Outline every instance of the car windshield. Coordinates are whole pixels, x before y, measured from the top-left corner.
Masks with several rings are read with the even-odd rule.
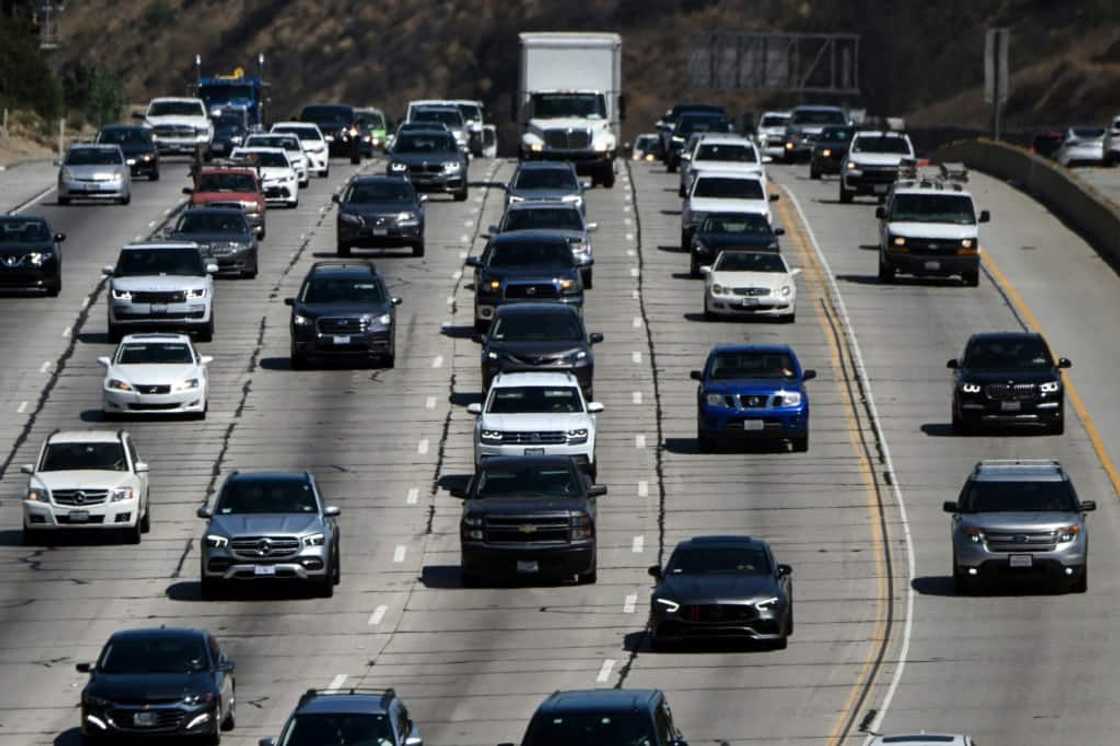
[[[301,141],[322,142],[322,137],[319,131],[312,127],[302,127],[301,126],[280,126],[274,127],[273,132],[287,134],[292,134],[298,137]]]
[[[513,242],[496,245],[490,258],[489,267],[500,267],[539,266],[543,268],[569,268],[574,266],[573,255],[567,242]]]
[[[431,131],[426,132],[407,132],[399,135],[393,147],[393,152],[402,154],[413,153],[454,153],[457,149],[454,138],[450,134]]]
[[[850,127],[825,127],[822,131],[820,138],[821,141],[838,142],[849,142],[852,138],[854,134],[854,128]]]
[[[156,635],[149,635],[111,639],[102,653],[97,666],[97,672],[105,674],[132,674],[187,673],[207,670],[208,664],[206,647],[201,636],[177,634]]]
[[[129,249],[121,252],[114,275],[119,277],[169,275],[202,276],[206,274],[204,265],[199,250],[195,248],[184,248],[180,249]]]
[[[563,190],[578,191],[580,187],[578,180],[571,169],[561,168],[547,168],[545,169],[524,169],[519,171],[515,180],[514,189],[521,190],[531,190],[535,189],[550,190]]]
[[[248,233],[249,229],[244,217],[241,213],[230,210],[218,212],[188,211],[181,216],[175,228],[175,232],[186,234],[241,234]]]
[[[790,119],[790,123],[794,125],[840,125],[847,124],[847,118],[843,111],[835,110],[798,110],[793,112]]]
[[[780,254],[756,252],[721,252],[713,268],[716,272],[750,272],[773,273],[786,273],[788,270]]]
[[[693,190],[693,197],[758,200],[765,200],[765,194],[761,180],[718,177],[702,177],[697,180]]]
[[[303,149],[300,146],[298,138],[291,136],[259,135],[252,135],[246,141],[246,147],[284,148],[286,151],[299,152]]]
[[[1040,337],[1025,337],[979,340],[970,344],[965,356],[964,367],[977,370],[1046,370],[1053,367],[1053,360],[1049,350]]]
[[[46,447],[39,470],[42,472],[80,470],[116,471],[121,472],[128,471],[128,465],[122,444],[118,442],[98,442],[94,443],[51,443]]]
[[[790,354],[778,351],[768,351],[766,352],[725,352],[715,354],[709,366],[709,377],[716,380],[739,379],[773,379],[787,381],[797,380],[797,368]]]
[[[477,498],[528,497],[577,497],[583,495],[583,490],[574,471],[570,467],[550,465],[549,466],[508,464],[501,466],[483,464],[478,479],[478,484],[475,494]]]
[[[534,718],[524,742],[536,746],[645,746],[655,746],[659,742],[652,728],[652,718],[627,708],[616,712],[600,711],[585,713],[567,712],[543,715]]]
[[[215,510],[215,514],[281,514],[316,513],[318,509],[314,493],[310,483],[304,479],[255,477],[238,479],[228,482],[222,491]]]
[[[147,114],[148,117],[159,116],[182,116],[205,117],[205,110],[202,102],[184,101],[163,101],[161,102],[153,102],[149,107]]]
[[[243,173],[204,173],[199,176],[196,192],[233,192],[244,193],[257,191],[256,180],[251,174]]]
[[[489,334],[490,338],[497,341],[516,342],[549,341],[583,341],[583,330],[575,314],[564,312],[542,312],[540,313],[512,313],[506,316],[499,315],[493,328]]]
[[[1071,131],[1074,137],[1078,139],[1098,139],[1104,137],[1105,133],[1105,129],[1092,127],[1094,128],[1073,128]]]
[[[856,153],[873,153],[910,155],[911,150],[906,139],[902,137],[890,136],[859,136],[852,142],[852,151]]]
[[[249,85],[220,84],[218,85],[204,85],[199,88],[199,97],[212,104],[217,103],[222,103],[237,99],[254,99],[253,87]]]
[[[354,204],[363,204],[393,202],[412,203],[415,199],[413,188],[408,182],[402,179],[380,181],[360,182],[353,183],[343,202]]]
[[[648,134],[642,135],[637,138],[634,145],[635,149],[642,150],[651,148],[655,146],[658,140],[657,135]]]
[[[260,167],[273,168],[289,168],[290,164],[285,153],[269,150],[259,150],[245,151],[239,150],[234,152],[233,157],[248,157],[254,160]]]
[[[357,115],[357,122],[366,130],[381,130],[385,128],[386,124],[383,115],[377,112],[359,112]]]
[[[313,277],[305,286],[302,298],[302,303],[313,304],[339,304],[372,305],[384,303],[385,298],[380,284],[367,278],[339,277]]]
[[[393,731],[388,716],[380,714],[320,713],[295,714],[279,742],[279,746],[394,746],[395,742]]]
[[[145,128],[139,127],[133,128],[109,128],[101,131],[97,140],[99,143],[128,145],[138,145],[152,143],[152,138],[151,131]]]
[[[780,127],[784,126],[788,123],[789,117],[780,115],[768,115],[763,117],[760,123],[759,127]]]
[[[759,548],[747,547],[710,547],[704,548],[692,547],[678,549],[674,551],[667,567],[667,574],[725,574],[766,575],[770,573],[770,564],[766,553]]]
[[[549,94],[538,93],[532,96],[532,115],[537,118],[560,118],[601,119],[606,117],[605,98],[600,94],[593,93],[581,94],[561,94],[557,93]]]
[[[12,244],[38,242],[45,242],[51,240],[51,235],[46,223],[41,219],[0,219],[0,244]]]
[[[304,121],[313,122],[317,124],[328,124],[336,127],[350,124],[355,114],[350,107],[342,106],[320,105],[322,106],[307,106],[302,110],[300,119]]]
[[[490,414],[524,414],[528,413],[547,414],[559,414],[580,413],[584,411],[578,388],[571,386],[511,386],[494,388],[486,410]]]
[[[129,343],[123,344],[117,356],[116,363],[120,365],[189,365],[195,362],[190,346],[182,343]]]
[[[949,194],[919,194],[903,193],[896,195],[891,205],[890,220],[896,222],[912,222],[951,223],[965,225],[974,225],[976,221],[972,200],[968,196]]]
[[[66,165],[71,166],[102,165],[118,165],[122,163],[122,157],[120,151],[115,148],[88,148],[73,148],[67,153]]]
[[[962,492],[958,505],[959,513],[999,512],[1038,512],[1042,511],[1075,512],[1080,506],[1069,482],[1049,481],[1036,482],[1016,481],[970,481]]]
[[[482,121],[483,115],[481,108],[478,105],[465,103],[461,103],[456,105],[462,114],[465,120],[472,121]]]
[[[463,127],[463,114],[457,109],[425,109],[421,108],[413,110],[410,121],[416,123],[431,122],[442,123],[453,129]]]
[[[734,215],[712,215],[707,217],[701,226],[700,233],[742,234],[753,235],[768,235],[772,233],[772,229],[764,214],[745,213]]]
[[[695,160],[721,161],[750,163],[757,163],[758,159],[753,147],[742,145],[714,144],[701,144],[698,149]]]
[[[530,208],[511,210],[507,212],[505,222],[503,227],[504,231],[529,230],[534,229],[584,231],[584,224],[581,214],[577,207],[549,207],[547,208]]]

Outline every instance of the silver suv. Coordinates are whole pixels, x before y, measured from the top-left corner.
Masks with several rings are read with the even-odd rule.
[[[118,343],[129,330],[171,329],[198,333],[202,341],[211,341],[214,333],[213,297],[214,285],[212,275],[220,269],[214,260],[203,258],[198,244],[190,242],[151,242],[125,245],[122,249],[116,264],[104,267],[103,274],[109,278],[108,329],[111,340]]]
[[[1079,500],[1070,478],[1058,461],[1050,460],[986,460],[978,463],[966,482],[957,501],[944,502],[943,509],[952,515],[953,569],[954,586],[958,593],[968,592],[977,581],[1001,578],[1026,577],[1048,578],[1067,584],[1073,592],[1082,593],[1087,590],[1088,540],[1085,513],[1096,509],[1096,502]]]
[[[336,519],[340,512],[338,508],[326,506],[313,476],[308,472],[234,472],[226,480],[212,508],[204,506],[196,514],[209,522],[201,540],[201,562],[200,575],[203,598],[213,598],[223,585],[237,581],[270,580],[294,580],[314,583],[320,595],[330,597],[341,578],[340,535]]]

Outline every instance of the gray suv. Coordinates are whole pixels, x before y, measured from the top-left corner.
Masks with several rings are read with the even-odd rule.
[[[209,521],[201,542],[200,578],[203,598],[213,598],[223,585],[237,581],[270,580],[292,580],[314,583],[321,596],[330,597],[341,578],[339,530],[337,524],[338,508],[326,506],[313,476],[308,472],[235,472],[226,479],[213,507],[199,507],[198,516]]]
[[[259,746],[303,746],[309,744],[344,744],[390,746],[423,746],[423,740],[418,727],[394,689],[347,688],[326,690],[309,689],[302,695],[295,710],[288,719],[278,740],[267,738],[258,740]]]
[[[986,460],[978,463],[966,482],[957,501],[944,502],[943,509],[952,515],[953,569],[954,586],[958,593],[967,593],[977,581],[1015,578],[1047,578],[1067,584],[1073,592],[1082,593],[1087,590],[1088,540],[1085,513],[1096,509],[1096,502],[1079,500],[1070,478],[1058,461],[1049,460]]]

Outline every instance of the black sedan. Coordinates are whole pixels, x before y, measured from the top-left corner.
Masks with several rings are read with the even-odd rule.
[[[60,293],[62,284],[61,267],[62,262],[61,244],[67,237],[62,233],[53,233],[43,218],[14,215],[0,215],[0,289],[44,290],[48,296],[55,297]]]
[[[257,277],[259,265],[259,247],[254,230],[249,224],[243,211],[233,207],[196,207],[183,212],[167,236],[170,240],[194,242],[198,244],[203,258],[218,265],[221,274],[247,278]]]
[[[712,213],[707,215],[692,236],[690,246],[690,273],[692,277],[700,277],[700,267],[712,264],[720,252],[726,250],[767,250],[776,251],[780,249],[778,238],[784,234],[784,229],[772,227],[766,216],[759,213]]]
[[[648,572],[659,581],[651,597],[650,634],[653,647],[685,640],[739,639],[763,641],[784,649],[794,626],[791,566],[775,563],[771,549],[766,542],[749,537],[731,536],[704,536],[685,540],[676,546],[664,570],[655,564]]]
[[[336,232],[338,256],[349,256],[354,247],[411,247],[413,256],[424,256],[425,248],[424,237],[425,217],[423,204],[427,199],[426,195],[418,195],[413,185],[406,179],[399,176],[364,176],[353,179],[341,195],[336,194],[332,198],[338,205]]]
[[[81,731],[87,741],[110,744],[133,738],[145,738],[157,743],[165,743],[168,737],[191,736],[217,741],[221,730],[232,730],[235,717],[235,694],[234,665],[211,634],[199,629],[158,628],[121,631],[113,634],[103,648],[97,662],[77,664],[77,671],[91,675],[81,694]]]
[[[499,373],[538,371],[572,373],[578,380],[586,399],[590,401],[593,397],[594,354],[591,346],[604,341],[601,333],[587,333],[580,313],[573,307],[555,303],[525,303],[498,307],[488,335],[478,335],[475,339],[483,345],[481,355],[482,391],[488,391],[492,380]]]
[[[822,175],[836,175],[840,173],[840,165],[848,149],[855,132],[855,128],[850,126],[829,126],[824,128],[814,144],[810,160],[810,179],[815,180],[820,179]]]
[[[468,156],[459,148],[454,136],[448,130],[425,130],[400,132],[388,154],[387,175],[407,177],[418,190],[452,193],[456,201],[465,201],[468,196]]]
[[[152,129],[143,125],[116,124],[103,127],[97,136],[96,143],[119,145],[133,176],[143,175],[153,181],[158,180],[160,176],[160,167],[159,152],[154,141]]]

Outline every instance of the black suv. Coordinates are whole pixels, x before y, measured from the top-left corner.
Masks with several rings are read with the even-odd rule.
[[[61,266],[62,262],[61,244],[67,237],[62,233],[53,233],[44,218],[13,215],[0,215],[0,289],[18,288],[23,289],[44,290],[48,296],[55,297],[60,293],[62,284]]]
[[[538,706],[521,742],[521,746],[550,746],[554,744],[642,744],[648,746],[688,746],[674,722],[671,711],[663,691],[640,689],[593,689],[555,692]]]
[[[396,176],[364,176],[353,179],[342,194],[334,194],[331,199],[338,204],[336,231],[338,256],[350,256],[352,249],[360,246],[377,247],[410,246],[413,256],[420,257],[425,253],[424,233],[425,219],[423,204],[427,199],[426,195],[419,195],[409,180]]]
[[[142,125],[120,124],[106,125],[99,132],[95,142],[102,144],[117,144],[121,149],[133,177],[143,175],[153,182],[160,178],[160,162],[158,149],[153,138],[153,129]]]
[[[548,301],[568,304],[582,310],[584,294],[581,271],[572,253],[567,237],[563,232],[540,230],[526,230],[503,233],[491,238],[481,256],[467,258],[466,266],[475,268],[475,329],[483,332],[494,317],[497,308],[505,304]]]
[[[483,345],[481,355],[482,391],[488,391],[494,376],[500,373],[535,371],[558,372],[571,372],[577,378],[586,398],[591,401],[593,390],[594,356],[591,347],[605,339],[601,333],[586,333],[581,314],[573,307],[556,303],[528,303],[502,306],[498,308],[488,334],[476,336],[476,341]]]
[[[420,190],[452,193],[456,201],[465,201],[469,195],[468,170],[468,157],[459,147],[453,135],[445,128],[440,130],[427,123],[423,123],[432,129],[412,130],[399,132],[388,154],[387,174],[391,176],[405,176]]]
[[[356,125],[357,117],[354,107],[343,104],[314,104],[303,107],[298,119],[298,121],[317,124],[327,143],[330,155],[351,155],[351,139],[357,135]]]
[[[954,370],[952,413],[952,426],[955,432],[968,432],[982,425],[1021,425],[1040,426],[1057,435],[1064,433],[1064,387],[1060,370],[1071,367],[1070,360],[1063,357],[1055,361],[1044,339],[1039,334],[1019,332],[977,333],[969,339],[962,358],[949,360],[946,367]]]
[[[836,175],[840,173],[841,163],[848,150],[855,131],[854,126],[825,126],[814,144],[810,160],[810,180],[819,180],[823,174]]]
[[[301,696],[296,708],[287,721],[278,740],[268,738],[259,740],[260,746],[324,746],[328,744],[342,744],[390,746],[422,746],[423,742],[419,729],[410,717],[406,707],[393,689],[350,688],[338,690],[308,690]]]
[[[356,356],[380,359],[387,368],[395,365],[395,307],[401,303],[401,299],[390,295],[381,277],[371,262],[355,262],[327,261],[313,263],[296,297],[285,299],[285,304],[292,307],[290,327],[291,343],[291,364],[294,369],[304,368],[313,357]]]
[[[489,457],[479,467],[466,489],[454,494],[465,499],[461,522],[462,579],[464,586],[476,586],[483,575],[507,578],[550,576],[560,578],[574,578],[581,583],[594,583],[597,577],[596,546],[597,498],[608,493],[605,486],[591,484],[589,476],[568,456]]]
[[[192,736],[218,742],[221,730],[233,730],[235,717],[235,695],[234,664],[226,655],[213,635],[201,629],[161,628],[116,631],[106,643],[95,663],[78,663],[76,670],[91,675],[81,694],[81,731],[87,742],[116,744],[126,739],[145,738],[157,743],[166,743],[169,737]]]

